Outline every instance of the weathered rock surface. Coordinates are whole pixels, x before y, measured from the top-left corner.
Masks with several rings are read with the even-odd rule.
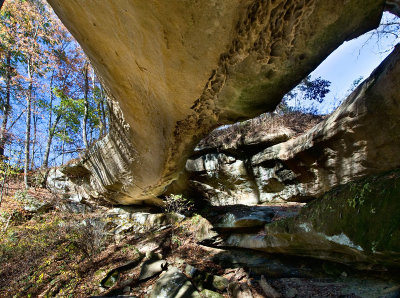
[[[270,280],[273,286],[283,290],[283,297],[291,298],[298,297],[373,297],[396,298],[400,293],[398,283],[394,282],[383,282],[367,276],[363,278],[344,278],[336,280],[328,279],[322,279],[310,280],[299,278],[286,278]]]
[[[75,167],[70,166],[68,167],[54,168],[50,169],[47,178],[46,184],[47,188],[51,190],[54,193],[61,195],[63,199],[79,203],[85,198],[89,197],[85,190],[83,187],[79,187],[78,183],[74,183],[63,171],[65,169],[71,170]],[[83,176],[88,175],[85,168],[85,173],[79,172],[75,175]]]
[[[228,291],[230,296],[234,298],[253,298],[253,296],[250,290],[248,285],[245,283],[241,283],[235,282],[230,284],[229,283]]]
[[[109,223],[109,227],[111,232],[115,235],[119,235],[131,231],[140,232],[144,232],[153,229],[160,228],[172,225],[183,220],[185,216],[175,213],[165,213],[155,212],[148,208],[141,208],[124,207],[120,208],[113,208],[108,210],[105,215]]]
[[[209,289],[210,290],[225,291],[228,286],[229,280],[223,277],[216,275],[211,274],[208,272],[201,271],[191,265],[187,264],[185,268],[185,273],[187,277],[189,277],[193,285],[199,290]]]
[[[43,213],[48,211],[54,207],[49,203],[40,201],[39,200],[35,198],[28,195],[26,195],[24,201],[23,199],[24,205],[23,209],[26,211],[33,213]]]
[[[130,269],[134,268],[139,265],[141,261],[144,257],[144,255],[140,253],[137,250],[137,252],[130,262],[128,262],[109,271],[109,272],[105,273],[105,277],[100,281],[100,286],[104,287],[105,288],[110,288],[114,286],[118,281],[121,273]]]
[[[273,208],[261,206],[236,206],[228,207],[221,208],[217,208],[209,211],[207,215],[214,227],[220,230],[231,230],[248,228],[252,228],[263,227],[266,223],[270,223],[272,219],[276,213]]]
[[[227,151],[217,145],[213,153],[209,147],[203,155],[198,152],[196,156],[188,160],[185,168],[191,176],[191,184],[214,205],[235,204],[235,203],[250,204],[275,201],[306,201],[320,196],[331,188],[373,173],[389,170],[400,166],[399,146],[400,142],[400,96],[397,89],[400,84],[400,47],[398,46],[393,52],[373,73],[370,78],[363,82],[334,113],[307,132],[295,138],[268,147],[255,154],[251,151],[246,155],[243,147],[236,150],[236,156],[231,150],[234,146],[224,145]],[[234,141],[240,137],[233,136]]]
[[[381,269],[387,267],[400,268],[400,215],[398,211],[400,207],[400,170],[395,170],[382,174],[369,176],[355,182],[351,182],[333,189],[322,197],[303,208],[298,216],[265,225],[264,233],[252,234],[231,234],[225,240],[225,245],[261,250],[266,252],[318,258],[370,269]]]
[[[151,298],[173,298],[188,297],[199,298],[201,297],[199,293],[194,287],[184,274],[174,267],[172,267],[155,283],[154,288],[150,295]]]
[[[216,292],[206,289],[205,289],[200,292],[201,297],[208,298],[223,298],[224,296]]]
[[[190,173],[195,173],[196,177],[190,182],[193,186],[200,194],[214,205],[251,204],[256,204],[259,202],[257,185],[253,179],[249,179],[250,173],[245,165],[245,161],[222,153],[210,153],[195,159],[189,159],[186,166],[186,170]]]
[[[162,272],[167,266],[167,261],[163,260],[148,260],[143,263],[140,274],[138,280],[140,281],[145,280],[154,276]]]
[[[217,125],[255,116],[265,111],[272,110],[284,95],[344,41],[355,37],[377,26],[385,3],[381,0],[301,1],[297,0],[283,1],[234,0],[224,1],[188,1],[184,0],[162,1],[108,1],[48,0],[57,14],[79,42],[95,67],[105,86],[110,97],[119,102],[129,128],[126,139],[116,139],[112,136],[98,145],[89,155],[87,164],[92,176],[88,178],[94,194],[113,193],[115,200],[124,204],[137,203],[141,200],[152,200],[175,178],[199,139]]]

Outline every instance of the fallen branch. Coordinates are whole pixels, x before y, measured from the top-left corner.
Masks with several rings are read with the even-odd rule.
[[[3,229],[3,233],[6,233],[7,230],[11,219],[13,214],[11,214],[8,218],[5,228]]]

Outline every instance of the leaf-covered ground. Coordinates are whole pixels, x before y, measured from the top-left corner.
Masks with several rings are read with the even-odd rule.
[[[212,232],[209,222],[199,214],[194,214],[175,224],[160,225],[148,228],[145,232],[129,230],[117,237],[109,232],[112,224],[105,215],[110,206],[96,206],[91,212],[81,213],[69,213],[63,207],[64,202],[57,196],[44,189],[31,189],[26,193],[20,180],[11,181],[5,190],[0,211],[0,297],[74,297],[132,295],[139,297],[147,297],[156,283],[158,275],[142,282],[138,280],[142,264],[149,252],[157,253],[172,267],[177,267],[184,273],[186,266],[190,265],[205,273],[222,276],[234,283],[245,284],[254,298],[267,296],[262,288],[262,280],[261,273],[265,275],[266,281],[283,297],[364,297],[359,293],[383,293],[383,297],[394,297],[400,288],[394,283],[370,279],[369,272],[364,276],[347,268],[321,263],[305,262],[291,259],[283,255],[282,259],[263,256],[251,251],[239,252],[235,255],[223,248],[210,247],[199,244],[203,237]],[[298,271],[323,272],[319,277],[278,274],[282,268],[293,266]],[[110,288],[100,286],[101,282],[112,269],[120,268],[117,278]],[[42,211],[32,212],[25,211],[23,207],[34,199],[47,205]],[[281,211],[297,210],[299,206],[274,206]],[[250,265],[251,259],[256,260],[255,264],[266,272],[259,273]],[[225,289],[219,293],[224,297],[231,297]],[[229,262],[221,261],[228,256]],[[262,263],[269,259],[270,264]],[[313,265],[308,268],[302,264]],[[346,295],[342,295],[346,287]]]

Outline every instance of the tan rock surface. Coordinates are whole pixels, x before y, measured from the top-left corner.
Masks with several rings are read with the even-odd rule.
[[[277,161],[295,177],[297,195],[312,196],[318,197],[333,187],[359,178],[368,175],[392,169],[400,166],[399,146],[400,142],[400,98],[398,90],[400,83],[400,45],[393,52],[373,73],[366,81],[357,88],[335,112],[308,132],[298,137],[268,148],[253,156],[251,161],[254,168]],[[287,192],[286,188],[281,192]]]
[[[128,185],[118,184],[117,188],[124,187],[125,199],[121,202],[126,204],[140,200],[150,199],[161,193],[184,165],[186,159],[200,138],[217,125],[243,118],[251,117],[275,107],[282,95],[293,87],[328,55],[345,40],[352,38],[378,25],[384,4],[384,0],[305,0],[276,1],[202,0],[197,1],[181,0],[160,1],[124,0],[119,1],[73,0],[48,0],[60,18],[80,43],[101,77],[110,96],[119,102],[127,123],[132,127],[129,133],[132,151],[128,166],[132,176]],[[117,173],[111,180],[117,181],[121,178]]]
[[[400,167],[400,98],[398,90],[400,83],[400,45],[393,52],[343,103],[335,112],[306,132],[292,139],[274,144],[263,143],[257,134],[253,136],[255,141],[249,144],[258,144],[256,154],[246,143],[236,141],[251,135],[246,131],[230,131],[226,135],[222,130],[218,133],[221,137],[205,146],[206,142],[193,157],[188,159],[186,167],[192,187],[213,205],[240,204],[254,204],[268,202],[294,201],[305,202],[317,197],[334,187],[365,176]],[[266,130],[263,138],[268,138],[268,132],[275,136],[274,130]],[[252,129],[256,131],[264,129],[261,125]],[[285,132],[286,127],[281,125]]]

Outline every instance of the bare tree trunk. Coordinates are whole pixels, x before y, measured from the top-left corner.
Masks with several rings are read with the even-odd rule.
[[[85,81],[84,88],[84,113],[82,125],[82,137],[84,144],[85,148],[87,149],[89,148],[88,144],[87,135],[86,127],[87,129],[88,111],[88,104],[89,106],[88,99],[89,87],[88,68],[88,63],[85,63],[84,68],[84,77]]]
[[[64,158],[65,142],[65,138],[66,126],[64,127],[64,131],[63,133],[64,137],[62,143],[62,149],[61,147],[62,153],[62,161],[61,163],[63,166],[64,162]]]
[[[37,138],[37,123],[38,121],[37,106],[35,102],[33,104],[33,116],[32,114],[33,122],[33,137],[31,153],[31,164],[30,168],[33,169],[34,169],[35,165],[34,162],[36,151],[35,153],[36,148]]]
[[[44,186],[45,188],[47,179],[50,169],[48,169],[48,164],[50,151],[53,138],[55,134],[56,128],[61,118],[61,114],[58,114],[53,124],[49,129],[48,133],[48,137],[46,145],[43,163],[41,167],[41,168],[46,170],[45,171],[44,177],[42,183],[41,181],[43,188]]]
[[[43,169],[48,167],[48,163],[50,151],[53,135],[54,135],[55,127],[52,130],[53,125],[52,124],[52,113],[54,96],[52,88],[53,87],[53,83],[54,75],[55,71],[53,69],[52,75],[50,81],[50,103],[48,121],[48,139],[47,139],[45,151],[43,163],[41,168]]]
[[[6,99],[3,108],[3,119],[1,127],[0,136],[0,159],[4,156],[6,140],[7,140],[7,125],[10,112],[11,82],[11,56],[10,52],[7,52],[6,57]]]
[[[8,159],[8,163],[6,160],[7,166],[5,166],[4,174],[1,188],[0,203],[0,207],[1,205],[1,201],[2,203],[3,196],[5,185],[9,170],[10,161]]]
[[[101,90],[101,102],[100,100],[101,116],[102,120],[101,121],[100,132],[100,136],[102,136],[106,134],[107,129],[107,125],[106,114],[104,105],[105,97],[104,90],[102,86],[100,86]]]
[[[29,82],[28,93],[26,99],[27,103],[26,118],[26,128],[25,149],[25,153],[24,174],[24,179],[25,187],[27,188],[29,187],[28,182],[29,160],[30,162],[30,141],[31,119],[31,110],[32,92],[33,86],[32,71],[31,58],[29,58],[28,67],[28,76]]]
[[[48,135],[44,157],[44,162],[43,160],[42,168],[47,168],[48,166],[49,155],[53,137],[54,137],[57,125],[58,125],[60,118],[61,120],[61,115],[57,115],[56,119],[51,127],[49,128]]]
[[[113,106],[112,101],[107,99],[106,102],[108,118],[108,130],[110,131],[113,125],[114,125],[113,112]]]
[[[99,91],[100,91],[98,95],[100,97],[96,100],[94,91],[96,86],[95,83],[95,75],[94,68],[92,74],[92,78],[93,98],[96,103],[97,101],[97,110],[99,121],[99,138],[103,136],[105,134],[106,128],[106,117],[105,113],[104,104],[105,97],[103,88],[101,84],[100,83]]]

